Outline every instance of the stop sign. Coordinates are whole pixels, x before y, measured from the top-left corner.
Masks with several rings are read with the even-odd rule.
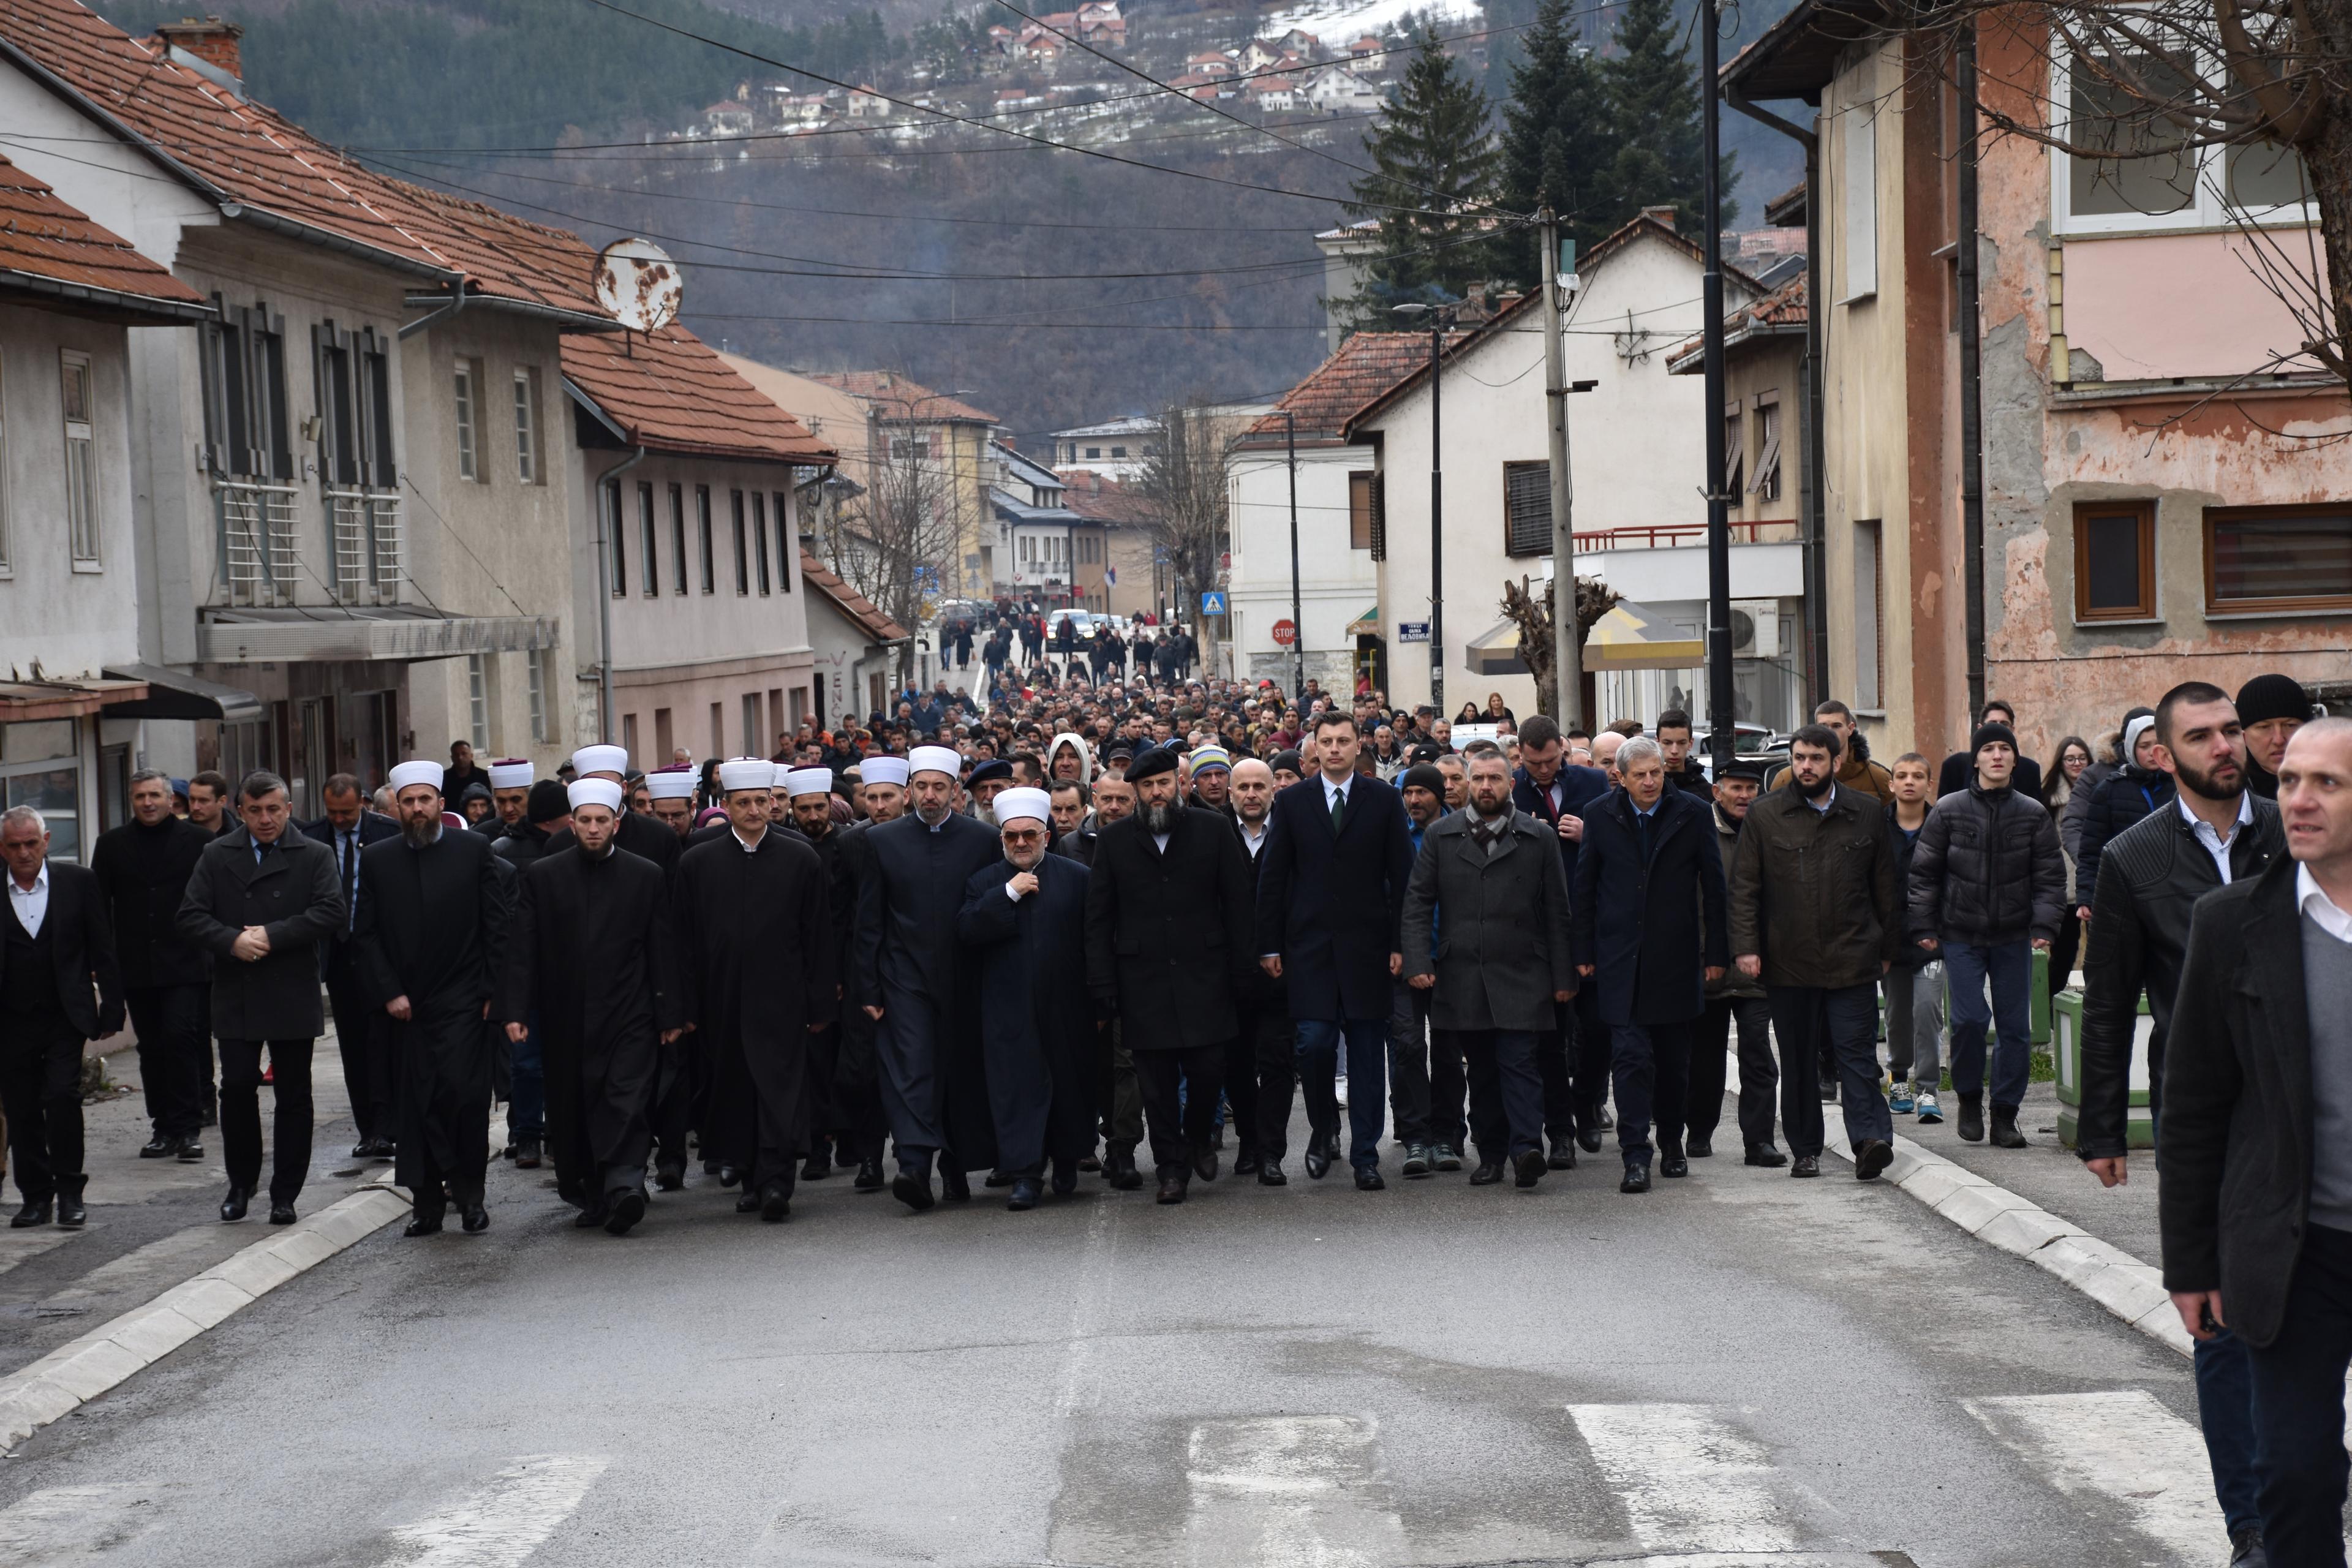
[[[1290,647],[1297,639],[1297,628],[1293,621],[1286,618],[1276,621],[1272,628],[1272,637],[1278,647]]]

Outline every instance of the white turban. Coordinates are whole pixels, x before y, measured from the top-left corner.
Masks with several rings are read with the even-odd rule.
[[[570,784],[568,791],[569,804],[574,811],[584,805],[600,804],[617,815],[621,808],[621,786],[608,780],[597,779],[583,779]]]
[[[625,776],[628,767],[628,754],[626,749],[618,745],[597,744],[579,748],[572,754],[572,765],[576,773],[583,775],[598,773],[609,773]]]
[[[756,758],[739,758],[721,763],[718,769],[718,782],[722,792],[730,793],[740,791],[772,788],[776,770],[772,762]]]
[[[1028,817],[1042,823],[1050,823],[1050,797],[1046,791],[1032,787],[1013,787],[1000,792],[992,803],[993,812],[1000,827],[1019,817]]]
[[[791,770],[783,776],[782,786],[792,797],[831,794],[834,784],[834,776],[830,769],[821,767]]]
[[[691,799],[698,786],[698,778],[691,769],[659,770],[645,776],[651,799]]]
[[[429,784],[437,791],[443,786],[444,770],[440,763],[430,761],[411,761],[394,766],[388,773],[388,783],[395,800],[405,788],[422,784]]]
[[[493,763],[488,770],[492,790],[526,789],[535,782],[535,773],[532,763],[528,761],[506,761]]]
[[[909,767],[908,759],[888,755],[875,755],[863,759],[859,767],[861,781],[866,784],[884,784],[904,788],[908,783]]]
[[[961,755],[951,748],[934,745],[917,746],[911,751],[908,763],[909,773],[929,771],[944,773],[952,780],[960,779],[962,766]]]

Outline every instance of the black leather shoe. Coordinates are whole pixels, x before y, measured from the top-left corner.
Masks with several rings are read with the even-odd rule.
[[[573,1223],[576,1228],[595,1229],[604,1226],[610,1216],[611,1210],[605,1199],[601,1197],[584,1208],[575,1218]]]
[[[1318,1140],[1311,1140],[1304,1157],[1304,1165],[1309,1179],[1319,1180],[1328,1173],[1332,1162],[1331,1157]]]
[[[1657,1167],[1659,1175],[1664,1178],[1684,1178],[1688,1176],[1688,1166],[1686,1157],[1678,1153],[1662,1152]]]
[[[1263,1165],[1262,1156],[1255,1148],[1246,1147],[1237,1152],[1233,1166],[1233,1173],[1238,1177],[1256,1174]]]
[[[170,1157],[177,1152],[178,1140],[158,1132],[138,1151],[141,1159],[157,1159]]]
[[[772,1182],[763,1185],[759,1195],[759,1213],[763,1223],[779,1223],[789,1216],[789,1194],[780,1182]]]
[[[1408,1144],[1401,1168],[1402,1174],[1407,1178],[1425,1177],[1432,1173],[1433,1167],[1430,1151],[1426,1144]]]
[[[1440,1144],[1433,1149],[1433,1166],[1436,1172],[1444,1173],[1458,1173],[1463,1167],[1462,1152],[1457,1146],[1451,1144]]]
[[[1005,1206],[1009,1211],[1023,1212],[1033,1210],[1038,1204],[1042,1195],[1041,1184],[1034,1175],[1013,1178]]]
[[[50,1224],[52,1214],[52,1200],[45,1199],[37,1202],[26,1201],[9,1221],[11,1228],[28,1228]],[[240,1205],[239,1216],[243,1212]]]
[[[1997,1147],[2013,1149],[2029,1147],[2029,1141],[2016,1124],[2017,1108],[1994,1105],[1991,1111],[1990,1142]]]
[[[1050,1179],[1050,1189],[1058,1198],[1071,1195],[1076,1192],[1077,1184],[1077,1172],[1075,1166],[1056,1162]]]
[[[642,1190],[634,1188],[623,1192],[612,1199],[609,1210],[604,1222],[604,1227],[607,1234],[616,1237],[625,1236],[633,1226],[643,1219],[647,1208],[647,1196]]]
[[[1008,1187],[1013,1184],[1016,1178],[1007,1174],[1000,1169],[992,1169],[983,1182],[986,1188],[998,1189]]]
[[[681,1190],[686,1183],[683,1164],[657,1164],[656,1168],[656,1184],[657,1190],[664,1192],[674,1192]]]
[[[1601,1131],[1612,1130],[1616,1124],[1612,1114],[1605,1101],[1594,1108],[1593,1126]]]
[[[462,1212],[461,1226],[464,1233],[469,1235],[479,1235],[488,1229],[489,1220],[485,1205],[478,1202],[464,1208]]]
[[[541,1142],[536,1138],[527,1138],[519,1142],[516,1147],[516,1164],[519,1169],[539,1169],[543,1163],[543,1154]]]
[[[971,1199],[971,1192],[967,1172],[957,1169],[945,1169],[940,1172],[941,1196],[944,1201],[967,1202]]]
[[[1143,1177],[1130,1151],[1119,1153],[1112,1160],[1106,1160],[1106,1170],[1108,1174],[1109,1184],[1116,1190],[1139,1190],[1143,1184]]]
[[[404,1237],[417,1237],[436,1234],[443,1230],[444,1219],[441,1214],[436,1213],[430,1215],[415,1215],[404,1228]]]
[[[1191,1162],[1191,1169],[1202,1182],[1213,1182],[1217,1178],[1220,1167],[1219,1155],[1215,1148],[1212,1146],[1195,1152]]]
[[[1643,1162],[1626,1165],[1620,1185],[1621,1194],[1636,1194],[1651,1191],[1651,1173],[1649,1165]]]
[[[1256,1173],[1258,1184],[1270,1186],[1286,1185],[1287,1178],[1279,1160],[1264,1160]]]
[[[375,1151],[375,1141],[369,1138],[362,1138],[352,1149],[350,1157],[354,1160],[364,1160],[373,1157]]]
[[[1104,1168],[1102,1160],[1097,1154],[1089,1153],[1080,1157],[1076,1163],[1076,1169],[1082,1173],[1099,1173]]]
[[[194,1135],[189,1135],[179,1140],[174,1152],[176,1160],[180,1163],[201,1163],[205,1157],[205,1150],[201,1140]]]
[[[1156,1200],[1160,1205],[1177,1205],[1185,1202],[1187,1194],[1187,1186],[1181,1175],[1171,1174],[1162,1177],[1160,1182]]]
[[[811,1155],[804,1163],[800,1174],[802,1180],[824,1180],[832,1173],[832,1166],[825,1155],[819,1152]]]
[[[902,1170],[893,1180],[891,1186],[893,1196],[918,1213],[930,1209],[936,1201],[927,1174],[919,1174],[910,1170]]]
[[[1602,1129],[1597,1124],[1588,1124],[1578,1131],[1575,1142],[1585,1152],[1598,1154],[1603,1147]]]
[[[268,1223],[276,1226],[284,1226],[295,1223],[297,1216],[296,1205],[291,1202],[281,1203],[272,1202]]]
[[[1796,1156],[1790,1167],[1790,1175],[1794,1178],[1818,1178],[1821,1173],[1818,1155]]]
[[[80,1228],[86,1222],[86,1206],[79,1192],[59,1193],[56,1200],[57,1224],[63,1228]]]
[[[1894,1153],[1890,1142],[1874,1139],[1864,1141],[1856,1151],[1855,1176],[1857,1180],[1867,1181],[1876,1178],[1891,1164]]]
[[[735,1203],[735,1212],[739,1214],[754,1214],[760,1211],[761,1200],[756,1193],[746,1191],[740,1194]]]
[[[243,1220],[247,1215],[249,1194],[243,1189],[232,1184],[219,1208],[220,1218],[226,1224]]]
[[[879,1157],[868,1157],[859,1163],[853,1183],[854,1189],[860,1192],[879,1191],[885,1184]]]
[[[1548,1163],[1541,1151],[1529,1149],[1521,1152],[1513,1158],[1517,1186],[1523,1189],[1536,1187],[1548,1167]]]
[[[1691,1136],[1686,1142],[1685,1152],[1686,1157],[1690,1159],[1710,1158],[1713,1152],[1710,1136]]]
[[[724,1188],[732,1188],[737,1186],[742,1178],[739,1167],[721,1162],[716,1173],[720,1185]]]
[[[1788,1156],[1769,1143],[1750,1146],[1747,1151],[1744,1163],[1749,1166],[1775,1168],[1784,1165],[1788,1163]]]
[[[1505,1168],[1500,1161],[1482,1160],[1474,1169],[1469,1178],[1469,1185],[1487,1185],[1499,1184]]]
[[[2232,1553],[2229,1568],[2268,1568],[2269,1562],[2259,1526],[2249,1526],[2233,1532],[2231,1539]]]
[[[1378,1169],[1366,1169],[1356,1172],[1355,1185],[1359,1191],[1370,1192],[1385,1190],[1386,1184]]]
[[[1982,1110],[1982,1097],[1981,1093],[1975,1095],[1961,1095],[1959,1115],[1958,1121],[1958,1134],[1964,1141],[1972,1142],[1982,1142],[1985,1136],[1985,1126]]]
[[[1578,1139],[1561,1139],[1554,1142],[1546,1163],[1548,1169],[1566,1171],[1576,1168]]]

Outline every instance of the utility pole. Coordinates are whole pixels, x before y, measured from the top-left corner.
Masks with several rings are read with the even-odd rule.
[[[1554,711],[1563,731],[1582,722],[1580,643],[1573,561],[1572,503],[1563,342],[1565,297],[1574,268],[1559,239],[1557,218],[1548,206],[1538,215],[1540,229],[1539,284],[1543,290],[1553,571],[1551,604],[1557,699]]]
[[[1717,775],[1733,760],[1736,733],[1736,704],[1729,628],[1729,537],[1726,433],[1724,426],[1725,380],[1721,243],[1718,52],[1720,21],[1717,0],[1702,0],[1700,10],[1704,187],[1703,193],[1704,258],[1702,294],[1705,392],[1707,545],[1709,586],[1707,627],[1710,752]]]
[[[1431,332],[1430,384],[1431,387],[1431,590],[1429,631],[1431,699],[1433,707],[1440,718],[1445,717],[1444,658],[1445,645],[1443,630],[1443,548],[1442,392],[1441,355],[1443,331],[1442,318],[1433,316]]]
[[[1985,637],[1986,554],[1985,546],[1979,313],[1977,30],[1972,18],[1960,26],[1958,55],[1958,294],[1966,675],[1969,708],[1966,727],[1973,729],[1986,702]]]
[[[1301,590],[1297,485],[1297,475],[1295,434],[1295,410],[1285,409],[1286,458],[1288,472],[1291,583],[1293,607],[1294,693],[1298,701],[1305,702],[1304,627]]]

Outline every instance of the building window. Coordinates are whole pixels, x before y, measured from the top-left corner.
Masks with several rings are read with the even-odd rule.
[[[642,591],[645,596],[653,597],[658,595],[658,542],[654,489],[650,482],[639,481],[635,487],[638,508],[639,537],[644,583]]]
[[[1855,706],[1867,711],[1883,710],[1883,645],[1884,641],[1882,526],[1879,520],[1859,521],[1854,525],[1854,595]]]
[[[488,656],[480,654],[467,656],[469,740],[477,754],[488,754],[489,719],[489,688]]]
[[[5,356],[0,356],[0,576],[10,575],[11,564],[9,521],[8,455],[5,362]]]
[[[1759,450],[1750,488],[1760,501],[1770,502],[1779,500],[1782,493],[1781,466],[1782,462],[1780,408],[1777,401],[1766,401],[1759,397],[1757,409],[1759,440]]]
[[[288,436],[282,317],[273,316],[266,306],[229,307],[216,294],[213,300],[223,320],[204,325],[202,371],[205,419],[206,468],[215,474],[284,479],[292,478],[292,454]]]
[[[633,756],[637,753],[637,716],[634,713],[625,713],[623,717],[623,727],[622,744],[624,749]]]
[[[1548,555],[1551,552],[1552,542],[1549,461],[1505,463],[1504,467],[1507,555],[1517,557]]]
[[[1723,417],[1726,460],[1726,481],[1725,493],[1735,506],[1745,487],[1745,428],[1739,401],[1734,400],[1726,406]]]
[[[1352,549],[1370,551],[1373,547],[1375,537],[1375,499],[1377,492],[1377,473],[1368,470],[1349,472],[1349,545]]]
[[[76,722],[70,719],[0,725],[0,811],[27,805],[40,813],[50,834],[49,855],[58,860],[79,861],[85,858],[81,826],[79,752]]]
[[[472,361],[461,358],[457,363],[454,374],[454,394],[457,426],[458,469],[460,479],[478,482],[480,478],[477,392],[478,378]]]
[[[778,588],[780,592],[788,594],[793,591],[792,564],[798,549],[798,542],[792,522],[791,500],[788,492],[780,490],[772,494],[776,536]]]
[[[391,341],[368,329],[358,334],[359,371],[357,379],[360,455],[362,480],[381,488],[394,488],[399,482],[394,448],[389,363]]]
[[[674,593],[682,595],[688,592],[688,563],[686,518],[682,485],[672,483],[667,488],[671,523]]]
[[[2143,500],[2079,505],[2074,509],[2075,612],[2078,621],[2137,620],[2156,617],[2154,502]]]
[[[1115,459],[1124,459],[1127,456],[1127,448],[1122,445],[1115,445],[1110,447],[1110,457]]]
[[[2051,102],[2063,107],[2064,123],[2053,128],[2062,138],[2090,150],[2086,157],[2060,153],[2052,158],[2053,223],[2059,232],[2078,234],[2227,227],[2246,221],[2315,221],[2311,178],[2298,153],[2275,142],[2255,142],[2222,146],[2189,146],[2189,133],[2157,102],[2176,84],[2184,96],[2195,91],[2187,78],[2195,62],[2187,47],[2170,54],[2136,53],[2095,70],[2078,68],[2077,57],[2063,49],[2053,50]],[[2129,75],[2142,85],[2137,91],[2117,79]]]
[[[627,591],[627,559],[620,485],[619,480],[609,480],[599,487],[603,514],[601,520],[610,567],[609,593],[615,598],[625,596]]]
[[[100,531],[95,466],[92,370],[89,355],[74,351],[61,352],[67,514],[72,562],[78,567],[96,567],[100,557]]]
[[[2352,608],[2352,504],[2336,503],[2315,506],[2210,510],[2205,513],[2207,604],[2210,614],[2333,612]]]
[[[357,416],[352,381],[351,335],[328,320],[312,327],[315,391],[319,414],[318,437],[320,468],[331,483],[347,486],[359,483]]]
[[[697,507],[701,592],[706,595],[715,594],[715,564],[709,487],[698,485],[696,489],[696,503]]]
[[[744,694],[740,699],[741,713],[742,749],[740,754],[748,757],[762,756],[767,754],[761,742],[761,695],[753,692]]]
[[[1102,458],[1102,448],[1098,447],[1087,447],[1085,451],[1086,458],[1090,460],[1097,460]]]
[[[513,386],[518,478],[524,484],[541,483],[541,464],[539,448],[539,397],[536,368],[519,368],[514,373]]]
[[[755,542],[758,591],[763,597],[772,594],[770,550],[766,521],[766,507],[764,494],[755,491],[750,496],[751,527]]]
[[[733,489],[730,493],[730,506],[735,588],[739,595],[747,595],[750,591],[750,569],[743,491]]]
[[[545,742],[551,739],[549,722],[548,693],[550,683],[551,649],[538,648],[529,652],[527,666],[529,715],[531,736],[535,742]]]
[[[1877,184],[1874,110],[1866,103],[1844,110],[1844,283],[1843,299],[1850,301],[1871,297],[1876,292],[1877,223]]]

